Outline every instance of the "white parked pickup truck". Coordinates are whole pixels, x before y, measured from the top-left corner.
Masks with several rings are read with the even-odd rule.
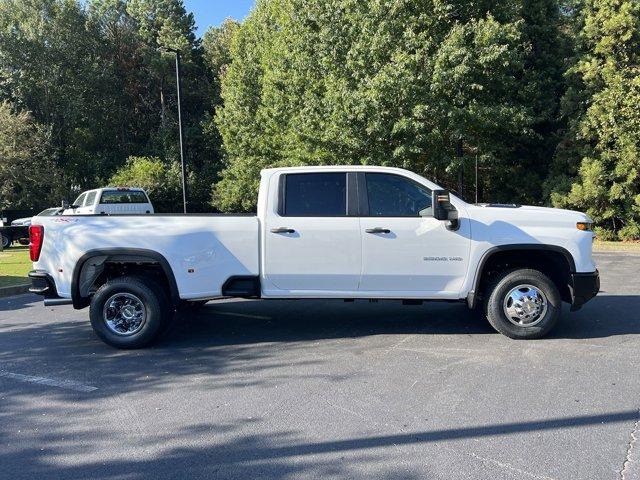
[[[97,335],[111,346],[134,349],[153,342],[179,307],[200,305],[213,298],[232,297],[275,299],[325,298],[350,299],[400,299],[412,304],[430,300],[463,301],[471,308],[481,306],[489,322],[498,331],[512,338],[538,338],[549,332],[559,319],[562,300],[571,304],[574,311],[599,292],[599,276],[592,257],[592,220],[584,213],[531,206],[467,204],[419,175],[397,168],[344,166],[283,168],[262,170],[256,216],[197,215],[75,216],[35,217],[30,230],[33,292],[45,295],[45,305],[72,304],[77,309],[90,306],[90,321]]]
[[[63,212],[64,215],[99,214],[105,215],[128,214],[153,214],[154,210],[153,206],[147,194],[142,188],[120,187],[109,187],[91,190],[84,192],[78,196],[72,205],[68,205]]]

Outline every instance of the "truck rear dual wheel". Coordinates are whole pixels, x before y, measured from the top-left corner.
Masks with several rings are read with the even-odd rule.
[[[517,269],[504,272],[493,279],[488,288],[484,306],[485,313],[488,321],[497,331],[513,339],[533,339],[540,338],[547,334],[557,323],[561,312],[561,296],[556,286],[550,278],[540,271],[531,269]]]
[[[90,306],[90,318],[92,327],[96,334],[106,343],[114,347],[122,349],[131,349],[140,348],[150,344],[164,331],[170,321],[172,312],[166,295],[161,286],[149,279],[131,276],[126,276],[111,280],[102,285],[92,298]]]
[[[10,237],[4,233],[2,233],[1,236],[1,240],[3,249],[8,249],[11,245],[12,240],[11,237]]]

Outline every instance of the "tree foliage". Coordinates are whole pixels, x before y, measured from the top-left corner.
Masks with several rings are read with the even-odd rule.
[[[478,155],[483,171],[483,186],[488,197],[499,200],[539,201],[552,147],[546,136],[556,123],[562,83],[557,4],[551,1],[388,1],[360,2],[352,0],[276,0],[261,1],[234,37],[231,63],[222,79],[224,107],[217,119],[229,163],[214,193],[214,202],[222,209],[251,209],[254,205],[259,169],[273,165],[336,164],[347,163],[401,166],[423,174],[451,187],[456,185],[457,172]],[[463,158],[457,158],[461,145]]]
[[[260,0],[244,22],[226,21],[197,38],[193,17],[181,0],[0,0],[0,97],[3,126],[3,191],[6,206],[34,207],[116,179],[148,187],[161,209],[181,211],[176,165],[179,160],[175,66],[175,49],[182,57],[183,102],[190,212],[212,209],[251,211],[255,204],[261,168],[286,165],[369,164],[405,167],[479,200],[547,204],[585,210],[596,220],[601,236],[640,239],[639,112],[640,3],[633,0]],[[473,164],[479,164],[479,188],[473,186]],[[10,143],[10,131],[28,140]],[[52,172],[50,178],[38,179],[32,172]],[[32,193],[50,185],[47,196]],[[19,171],[30,158],[31,172]]]
[[[578,39],[579,47],[575,63],[568,72],[576,86],[567,99],[567,109],[577,115],[566,136],[575,143],[573,150],[580,158],[578,176],[567,191],[560,188],[551,195],[556,205],[584,209],[596,220],[605,231],[616,232],[621,239],[640,239],[640,111],[637,107],[640,103],[640,3],[634,0],[586,0],[580,14],[581,28]],[[565,175],[559,175],[556,179],[560,187],[567,189],[572,180]]]
[[[188,169],[194,182],[190,204],[192,212],[209,208],[210,187],[220,166],[220,149],[218,144],[213,144],[206,131],[206,121],[213,113],[215,76],[205,64],[202,47],[195,35],[193,15],[185,11],[182,0],[91,0],[84,2],[73,0],[0,0],[0,100],[7,100],[16,111],[29,111],[38,123],[51,129],[49,141],[55,162],[63,172],[61,180],[69,197],[77,191],[102,185],[132,156],[156,156],[169,167],[179,159],[174,53],[166,50],[179,48],[182,52],[183,104]]]
[[[0,209],[17,209],[44,208],[60,202],[62,198],[59,187],[60,173],[53,160],[52,152],[49,147],[50,130],[42,125],[35,123],[31,115],[24,112],[15,114],[7,102],[1,102],[0,107]]]
[[[110,186],[120,186],[144,188],[152,200],[156,212],[172,212],[176,205],[182,205],[180,166],[177,162],[168,165],[159,158],[155,157],[129,157],[125,165],[119,169],[111,178],[109,182]]]

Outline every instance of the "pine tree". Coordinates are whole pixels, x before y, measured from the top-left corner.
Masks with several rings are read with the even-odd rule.
[[[552,197],[555,205],[586,210],[600,227],[599,234],[605,238],[640,239],[640,111],[637,107],[640,103],[640,3],[635,0],[586,0],[580,18],[582,27],[579,37],[579,57],[570,71],[575,86],[565,100],[566,109],[579,114],[568,134],[576,143],[574,149],[581,157],[578,175],[567,193],[555,193]]]

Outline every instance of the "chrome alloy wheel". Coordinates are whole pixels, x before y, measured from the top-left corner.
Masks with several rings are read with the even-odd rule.
[[[117,293],[109,298],[105,303],[103,309],[103,319],[109,330],[118,335],[125,336],[131,335],[137,333],[145,324],[147,315],[145,306],[141,300],[136,296],[130,293]]]
[[[504,300],[503,305],[503,309],[506,316],[512,324],[523,327],[530,327],[539,323],[544,317],[547,311],[547,298],[541,290],[531,285],[519,285],[509,291]]]

